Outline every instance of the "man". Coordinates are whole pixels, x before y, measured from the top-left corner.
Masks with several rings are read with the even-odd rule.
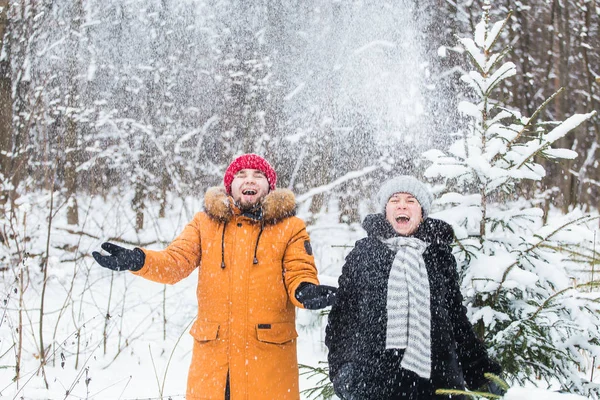
[[[224,178],[225,188],[210,188],[205,195],[203,212],[198,213],[177,238],[163,251],[140,249],[128,250],[106,242],[101,247],[112,255],[105,257],[94,251],[93,256],[101,266],[115,270],[131,270],[135,274],[157,282],[173,284],[188,276],[198,266],[198,316],[190,331],[195,340],[192,361],[188,376],[187,399],[222,399],[299,400],[296,346],[295,307],[318,309],[332,304],[336,288],[320,285],[305,224],[295,216],[295,198],[290,190],[276,189],[277,174],[266,160],[256,154],[245,154],[235,159],[227,168]]]

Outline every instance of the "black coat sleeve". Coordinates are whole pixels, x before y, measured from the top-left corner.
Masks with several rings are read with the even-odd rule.
[[[325,343],[328,349],[329,376],[333,379],[342,365],[352,361],[353,349],[352,338],[359,333],[355,331],[359,308],[357,303],[356,288],[356,280],[355,273],[357,265],[357,256],[358,252],[355,247],[347,257],[340,276],[338,280],[338,290],[336,294],[336,300],[328,316],[328,323],[326,329]]]
[[[480,387],[487,382],[484,373],[493,373],[497,375],[501,374],[502,370],[500,365],[489,357],[484,343],[479,339],[475,333],[472,325],[468,318],[466,308],[463,304],[463,297],[460,290],[459,279],[456,266],[456,261],[449,246],[443,253],[449,258],[442,264],[447,266],[448,282],[448,292],[451,317],[453,324],[454,337],[457,345],[457,351],[459,362],[463,371],[466,385],[469,389],[474,390]]]

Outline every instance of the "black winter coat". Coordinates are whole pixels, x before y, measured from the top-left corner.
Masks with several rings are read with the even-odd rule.
[[[423,255],[429,279],[430,291],[432,372],[430,379],[421,378],[412,372],[401,368],[400,364],[404,350],[385,349],[387,317],[386,307],[388,278],[395,255],[379,238],[389,238],[397,235],[383,214],[368,215],[362,225],[369,236],[356,242],[356,246],[347,257],[340,278],[336,301],[329,315],[326,333],[330,377],[339,396],[343,386],[355,395],[350,399],[413,399],[444,398],[434,394],[437,388],[451,388],[464,389],[465,385],[471,389],[476,389],[486,383],[484,373],[491,372],[500,375],[501,369],[497,363],[488,358],[485,347],[475,334],[463,306],[455,260],[450,245],[453,239],[452,227],[443,221],[429,218],[423,222],[413,236],[427,242],[428,246]]]

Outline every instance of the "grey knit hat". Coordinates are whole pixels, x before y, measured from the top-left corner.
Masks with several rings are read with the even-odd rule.
[[[426,218],[429,214],[433,200],[433,196],[429,189],[420,181],[412,176],[404,175],[403,175],[390,179],[384,182],[377,193],[376,198],[376,205],[379,211],[385,213],[386,206],[391,196],[397,193],[408,193],[415,197],[419,203],[422,209],[423,218]]]

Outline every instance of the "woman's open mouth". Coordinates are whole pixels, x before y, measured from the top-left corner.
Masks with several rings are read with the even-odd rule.
[[[402,214],[395,217],[396,222],[401,225],[408,224],[410,220],[410,217],[404,214]]]

